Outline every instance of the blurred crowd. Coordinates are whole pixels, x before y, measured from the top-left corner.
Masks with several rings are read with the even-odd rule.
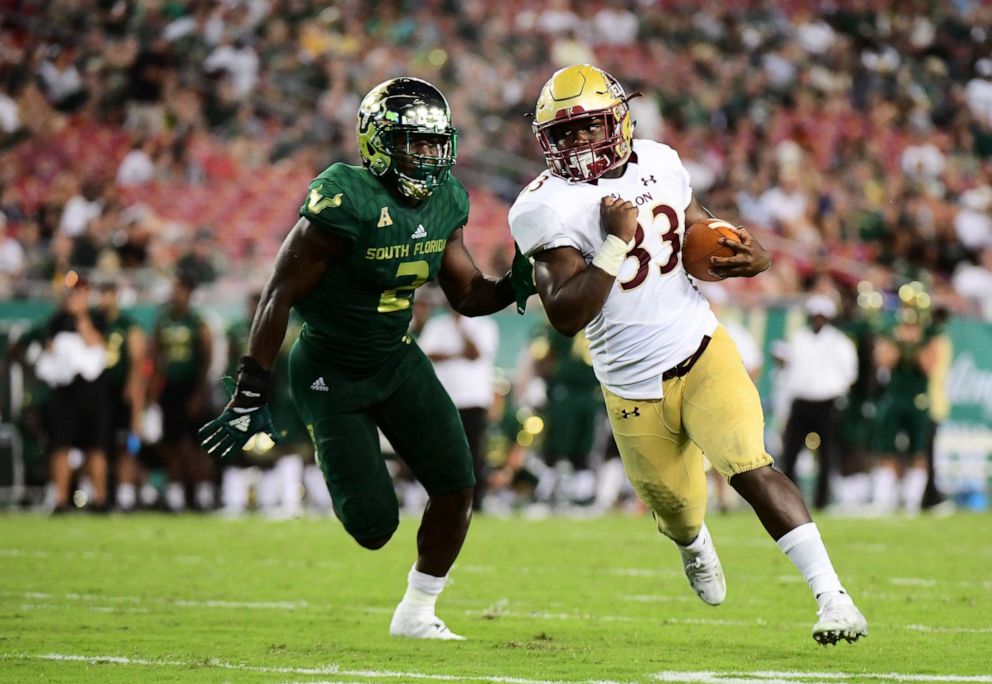
[[[578,61],[601,65],[642,96],[633,101],[638,135],[663,140],[679,149],[697,193],[711,210],[757,228],[778,257],[771,275],[746,284],[756,298],[800,293],[824,274],[847,281],[869,279],[876,289],[893,292],[905,281],[921,280],[955,311],[992,317],[992,37],[992,6],[976,0],[897,2],[738,1],[725,3],[635,0],[460,2],[253,0],[46,1],[4,0],[0,34],[0,222],[0,291],[24,293],[32,281],[54,281],[69,267],[127,274],[141,292],[164,297],[170,272],[197,237],[214,263],[204,278],[220,277],[215,294],[240,291],[230,280],[261,278],[298,205],[307,180],[334,160],[355,160],[354,115],[361,93],[388,77],[407,72],[433,81],[448,95],[460,133],[458,173],[471,189],[474,207],[467,237],[485,265],[503,266],[507,249],[505,206],[542,164],[525,115],[553,68]]]
[[[459,133],[457,174],[470,190],[473,205],[465,242],[490,273],[505,269],[512,250],[505,212],[521,187],[544,166],[527,117],[543,82],[560,66],[590,61],[642,94],[631,102],[639,136],[661,140],[678,149],[698,197],[711,211],[751,227],[774,254],[774,268],[759,278],[726,284],[735,304],[750,307],[820,295],[833,302],[857,347],[857,374],[835,396],[798,399],[836,403],[838,420],[870,436],[881,410],[900,422],[913,410],[886,408],[894,388],[916,400],[932,366],[902,356],[903,349],[939,338],[939,309],[992,321],[992,5],[978,0],[877,2],[616,0],[399,1],[223,0],[0,0],[0,297],[58,300],[61,319],[45,322],[13,347],[34,373],[40,341],[71,332],[79,337],[59,348],[79,360],[80,378],[114,394],[106,431],[81,413],[76,429],[94,443],[93,454],[48,444],[56,459],[51,505],[70,505],[72,472],[85,465],[89,504],[122,506],[151,505],[239,511],[258,506],[296,512],[305,501],[326,509],[326,495],[289,405],[284,423],[294,436],[275,449],[260,445],[224,472],[197,449],[192,427],[225,400],[222,392],[206,383],[211,351],[244,345],[245,322],[225,335],[226,347],[203,337],[223,328],[186,313],[192,291],[209,304],[244,307],[244,293],[263,282],[282,237],[294,221],[308,181],[334,160],[357,162],[353,125],[359,98],[373,85],[402,73],[426,78],[446,92]],[[472,446],[493,507],[556,501],[611,507],[623,483],[581,343],[546,333],[531,343],[517,379],[494,375],[490,404],[467,396],[462,418],[479,439]],[[890,464],[897,442],[920,471],[933,435],[913,423],[884,444],[862,443],[863,464],[837,463],[844,477],[867,473],[870,462]],[[26,418],[37,426],[94,401],[39,369]],[[105,305],[142,302],[161,307],[156,324],[113,328],[114,312],[87,314],[98,295],[71,296],[89,281],[105,289]],[[94,334],[134,365],[111,381],[87,364]],[[931,300],[915,329],[890,332],[879,311],[909,319],[906,290],[914,282]],[[783,390],[778,432],[783,439],[794,399]],[[555,428],[561,414],[586,416],[579,431]],[[474,363],[492,346],[483,332],[473,331]],[[449,320],[445,340],[472,328]],[[913,381],[888,382],[906,364]],[[148,341],[120,343],[143,329]],[[905,499],[917,500],[918,476]],[[441,344],[434,361],[454,353]]]

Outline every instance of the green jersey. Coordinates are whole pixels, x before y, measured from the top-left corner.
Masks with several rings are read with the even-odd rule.
[[[892,330],[888,331],[887,336],[899,351],[899,358],[891,373],[887,388],[887,392],[892,396],[912,404],[916,396],[927,393],[927,377],[920,364],[920,355],[928,341],[923,335],[919,340],[912,342],[900,341],[895,332],[896,325]]]
[[[202,367],[204,362],[200,338],[200,331],[203,321],[197,313],[191,310],[184,315],[175,315],[167,306],[159,316],[156,327],[158,332],[164,366],[164,374],[168,383],[195,383],[207,369]]]
[[[112,388],[118,389],[123,387],[130,371],[130,361],[128,345],[128,336],[132,328],[137,325],[131,317],[123,313],[119,313],[112,321],[108,318],[105,336],[105,345],[107,354],[105,376],[108,380]]]
[[[469,201],[465,188],[453,177],[414,208],[389,193],[375,176],[363,168],[336,162],[313,181],[299,213],[317,227],[348,239],[352,248],[329,267],[315,288],[295,306],[304,321],[300,339],[304,350],[330,364],[356,375],[369,375],[410,340],[407,335],[412,313],[411,304],[415,288],[437,277],[449,236],[468,221]]]

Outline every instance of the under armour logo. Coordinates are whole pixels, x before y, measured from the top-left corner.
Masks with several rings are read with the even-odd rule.
[[[640,180],[646,188],[649,184],[654,184],[657,182],[654,175],[651,175],[647,178],[641,178]]]
[[[630,412],[625,409],[621,409],[621,414],[622,418],[626,419],[632,416],[634,417],[638,417],[641,415],[639,411],[639,407],[635,406]]]

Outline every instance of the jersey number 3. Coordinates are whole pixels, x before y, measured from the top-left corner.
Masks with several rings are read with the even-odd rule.
[[[660,274],[664,275],[674,270],[678,263],[681,250],[681,238],[678,233],[679,223],[678,215],[672,207],[665,205],[657,205],[652,212],[652,216],[655,220],[659,214],[664,214],[668,220],[669,228],[661,237],[662,242],[671,242],[672,251],[671,256],[665,264],[659,265]],[[651,259],[651,255],[642,245],[645,238],[645,231],[639,223],[635,232],[634,246],[627,253],[627,258],[633,257],[638,260],[638,271],[628,280],[620,283],[620,287],[624,291],[632,290],[642,284],[649,274]]]

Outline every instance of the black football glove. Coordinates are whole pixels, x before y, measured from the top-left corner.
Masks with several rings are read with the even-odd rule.
[[[537,292],[534,280],[534,266],[532,261],[521,253],[519,246],[515,244],[515,253],[510,272],[510,280],[513,291],[518,313],[522,315],[525,311],[528,298]]]
[[[202,439],[201,445],[208,454],[217,455],[222,459],[237,454],[257,433],[264,433],[276,444],[278,440],[267,401],[269,373],[260,367],[252,357],[243,357],[240,362],[238,380],[236,386],[230,377],[223,378],[226,387],[233,395],[229,403],[218,417],[200,428],[199,433]]]

